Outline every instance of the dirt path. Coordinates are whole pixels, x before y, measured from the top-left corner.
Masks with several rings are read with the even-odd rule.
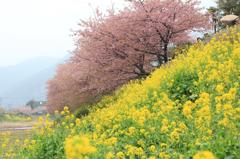
[[[0,128],[0,131],[12,131],[25,130],[30,130],[34,127],[17,127],[15,128]]]
[[[37,121],[26,122],[20,121],[22,122],[0,122],[0,131],[15,130],[28,130],[32,129],[32,128],[36,122]]]

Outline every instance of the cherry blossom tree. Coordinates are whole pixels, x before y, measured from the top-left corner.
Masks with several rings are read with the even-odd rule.
[[[160,64],[168,62],[169,56],[169,44],[179,44],[190,40],[189,31],[201,31],[209,27],[209,17],[202,12],[198,7],[198,1],[194,0],[183,1],[181,0],[150,0],[146,1],[136,0],[132,0],[127,7],[122,10],[117,10],[110,8],[106,13],[102,13],[97,9],[94,16],[86,20],[82,20],[79,25],[80,29],[75,32],[76,42],[75,40],[76,47],[69,62],[59,67],[56,76],[49,82],[48,91],[49,106],[63,107],[65,105],[69,105],[72,107],[76,107],[84,103],[91,101],[95,101],[105,94],[109,93],[130,80],[148,76],[154,68],[151,64],[152,61],[156,61]]]
[[[209,19],[209,15],[202,13],[200,8],[198,7],[199,1],[195,0],[181,1],[183,0],[151,0],[147,1],[137,0],[132,0],[133,7],[137,14],[136,15],[137,21],[143,21],[145,27],[154,32],[153,34],[158,36],[160,42],[162,42],[161,46],[164,59],[164,63],[168,61],[168,47],[169,43],[176,43],[184,41],[189,40],[189,35],[188,37],[190,31],[202,31],[210,27]]]
[[[186,2],[179,0],[167,0],[163,1],[155,0],[147,1],[133,0],[130,7],[118,13],[115,12],[114,9],[108,10],[108,14],[104,15],[97,11],[96,16],[88,21],[82,21],[79,26],[84,29],[78,31],[79,39],[78,43],[82,49],[82,47],[91,49],[92,55],[95,54],[98,59],[103,59],[99,57],[104,57],[103,61],[107,59],[105,55],[107,55],[113,59],[118,58],[126,59],[133,63],[140,74],[149,73],[141,67],[137,64],[144,62],[144,64],[150,64],[145,60],[147,56],[153,55],[161,64],[163,58],[165,63],[168,61],[168,47],[170,43],[176,44],[190,40],[189,33],[191,31],[199,31],[210,27],[209,22],[209,16],[202,13],[200,9],[197,7],[199,2],[194,0],[190,0]],[[81,52],[76,50],[77,54],[81,57]],[[100,50],[101,50],[106,54],[102,55]],[[140,58],[141,60],[135,60]],[[133,55],[133,60],[131,55]]]

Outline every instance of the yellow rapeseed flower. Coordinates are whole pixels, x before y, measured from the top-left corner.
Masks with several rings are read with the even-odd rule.
[[[195,155],[194,155],[193,159],[216,159],[212,152],[208,151],[201,151],[203,152],[199,152]]]
[[[74,136],[72,137],[68,137],[65,142],[65,146],[66,158],[68,159],[83,158],[96,152],[98,150],[93,146],[91,145],[89,139],[85,136]]]

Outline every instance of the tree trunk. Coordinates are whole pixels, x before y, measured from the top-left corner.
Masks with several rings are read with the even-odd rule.
[[[164,53],[164,62],[167,63],[168,61],[168,42],[164,43],[163,51]]]
[[[159,63],[159,68],[162,64],[162,57],[161,52],[157,54],[157,58]]]
[[[214,24],[214,32],[216,35],[217,31],[217,26],[218,25]]]
[[[144,54],[140,56],[139,59],[138,63],[136,64],[135,65],[135,66],[138,71],[139,72],[135,72],[137,73],[139,79],[144,78],[145,78],[149,75],[151,74],[145,70],[144,67],[145,58],[145,54]]]

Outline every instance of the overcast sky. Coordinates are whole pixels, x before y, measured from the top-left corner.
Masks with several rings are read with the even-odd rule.
[[[13,65],[28,59],[43,56],[47,56],[61,58],[67,55],[69,51],[73,49],[73,39],[70,35],[72,34],[71,29],[76,29],[79,19],[86,18],[90,16],[94,7],[98,6],[104,9],[110,5],[112,1],[117,5],[122,6],[122,0],[0,0],[0,66],[6,66]],[[215,5],[214,0],[202,0],[202,6],[207,7]],[[89,4],[91,4],[91,8]]]

